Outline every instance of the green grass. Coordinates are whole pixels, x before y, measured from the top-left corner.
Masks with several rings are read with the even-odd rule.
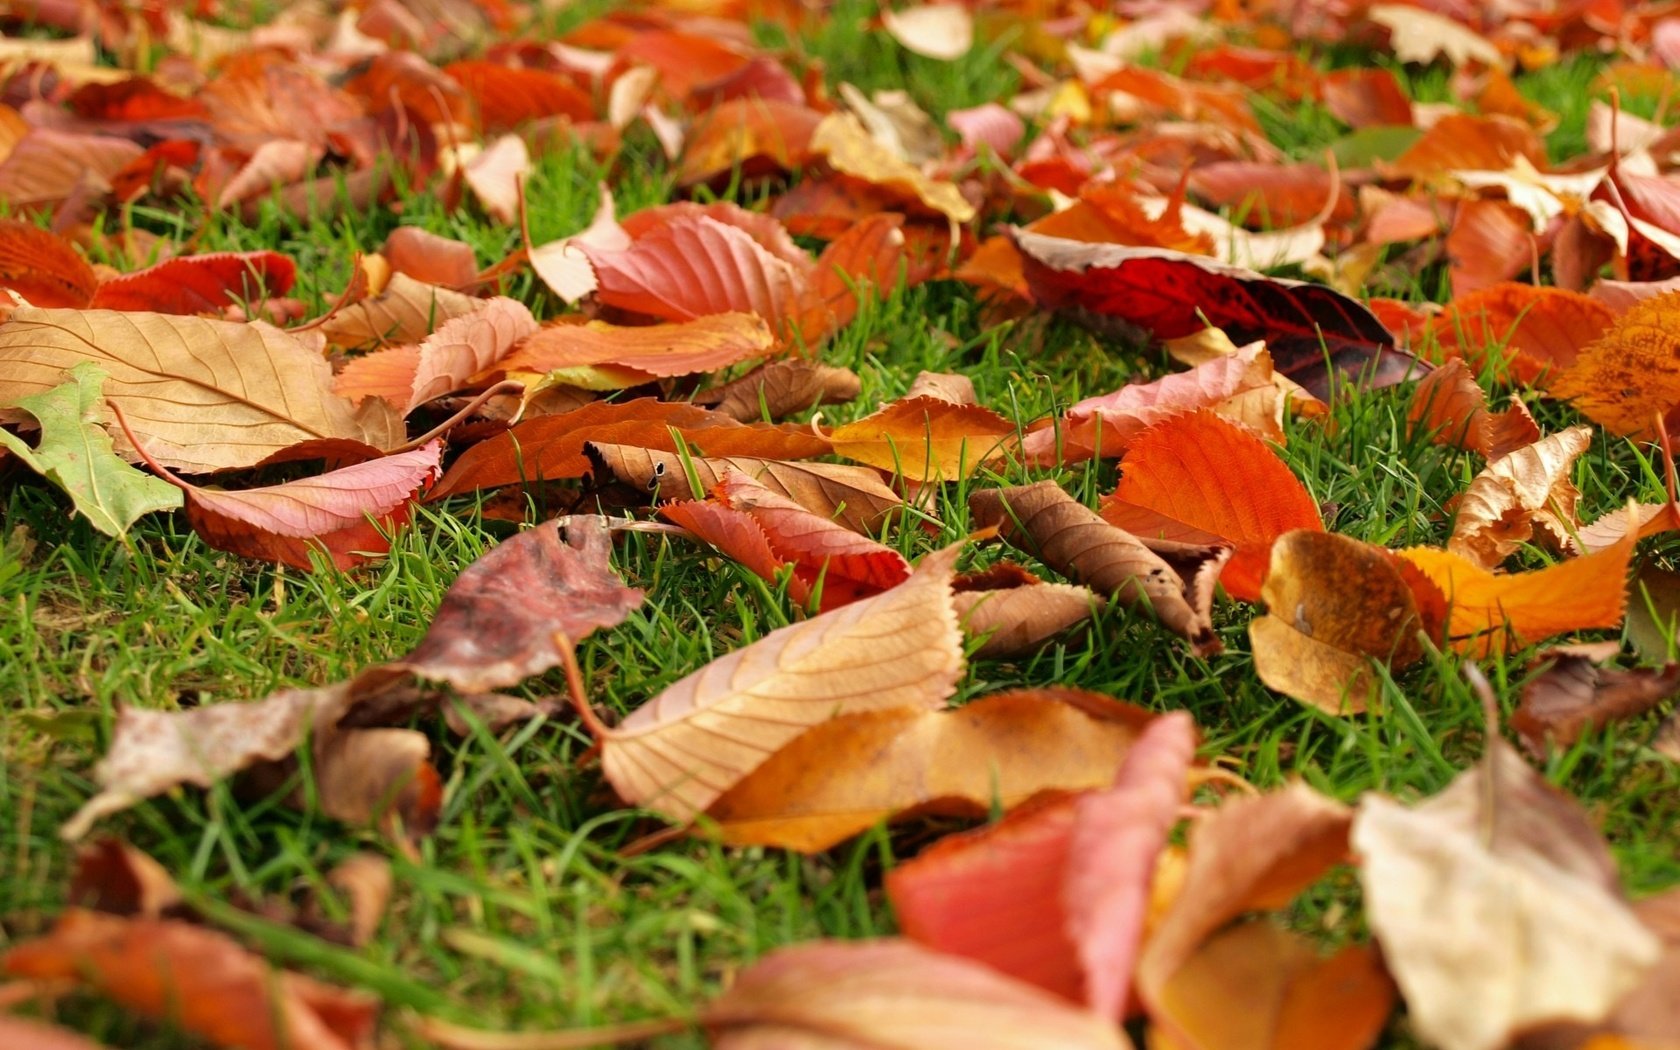
[[[154,855],[202,902],[284,900],[325,887],[325,872],[357,849],[391,856],[399,889],[378,940],[361,951],[337,948],[277,923],[218,912],[272,958],[379,993],[393,1005],[493,1027],[558,1028],[690,1013],[745,965],[776,946],[823,936],[856,937],[893,931],[879,875],[931,839],[926,829],[876,830],[816,858],[681,839],[632,856],[623,849],[661,824],[615,804],[593,766],[578,766],[590,739],[568,718],[456,739],[426,720],[447,788],[442,823],[410,859],[376,836],[265,800],[236,799],[227,789],[177,791],[107,821],[104,827]],[[151,517],[120,543],[68,518],[64,500],[14,467],[0,482],[0,949],[42,931],[62,905],[72,854],[55,830],[92,791],[89,775],[120,704],[157,708],[255,699],[281,686],[330,682],[413,646],[455,575],[513,528],[480,518],[473,498],[422,510],[383,563],[349,573],[300,574],[208,550],[179,517]],[[1018,685],[1066,684],[1193,714],[1205,737],[1204,751],[1264,788],[1297,777],[1344,801],[1374,789],[1413,799],[1436,792],[1483,751],[1482,713],[1450,653],[1383,681],[1380,713],[1336,719],[1266,690],[1254,676],[1245,628],[1255,609],[1226,603],[1217,612],[1225,653],[1204,662],[1144,617],[1108,610],[1088,637],[1015,662],[974,661],[959,699]],[[1062,320],[1039,317],[991,328],[969,290],[945,282],[894,294],[832,340],[823,357],[863,375],[863,397],[823,411],[828,422],[849,419],[902,392],[921,368],[971,375],[983,402],[1024,423],[1082,397],[1170,367],[1156,351],[1102,340]],[[802,615],[783,592],[729,563],[668,539],[629,534],[616,548],[615,566],[651,597],[625,624],[584,641],[579,654],[597,703],[621,716],[676,679]],[[1404,390],[1355,395],[1335,406],[1333,424],[1292,423],[1284,455],[1340,532],[1390,546],[1442,543],[1451,530],[1451,502],[1480,466],[1472,457],[1407,435]],[[319,310],[345,285],[353,251],[375,249],[399,220],[463,239],[491,262],[517,247],[518,233],[409,191],[396,211],[322,213],[308,223],[266,207],[254,222],[135,208],[134,222],[209,250],[275,248],[298,259],[301,297]],[[1589,734],[1543,769],[1600,820],[1631,892],[1641,895],[1680,882],[1680,772],[1648,750],[1655,716]],[[939,111],[1008,94],[1014,74],[992,49],[947,66],[907,55],[861,23],[869,5],[846,0],[824,35],[798,46],[864,88],[904,86]],[[605,178],[625,212],[670,198],[672,181],[650,143],[633,138],[628,155],[606,169],[580,152],[544,156],[529,186],[533,235],[543,241],[583,226]],[[1086,501],[1114,488],[1114,465],[985,474],[940,494],[941,533],[897,529],[886,539],[914,555],[966,535],[968,489],[1054,477]],[[1658,474],[1631,443],[1600,435],[1575,472],[1587,516],[1662,493]],[[199,1045],[91,997],[72,997],[59,1010],[76,1027],[115,1045],[151,1050]],[[1563,112],[1553,148],[1578,150],[1593,67],[1578,59],[1524,80],[1524,90]],[[1291,918],[1334,939],[1358,935],[1357,882],[1343,874],[1306,896]],[[1267,131],[1292,156],[1309,156],[1345,131],[1320,109],[1259,106]],[[1527,652],[1483,664],[1507,710],[1526,676]],[[507,288],[546,315],[558,307],[526,275]],[[1430,100],[1446,90],[1438,70],[1412,82]],[[533,698],[564,690],[554,674],[522,688]],[[1547,429],[1573,421],[1567,410],[1536,404]],[[1671,563],[1674,540],[1647,543],[1649,557]],[[976,546],[962,564],[983,564],[1003,552]],[[698,1034],[656,1040],[660,1047],[701,1046]],[[1411,1045],[1398,1020],[1386,1045]],[[398,1019],[397,1045],[418,1045]]]

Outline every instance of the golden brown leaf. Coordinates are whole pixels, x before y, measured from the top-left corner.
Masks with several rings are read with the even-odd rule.
[[[997,527],[1003,539],[1036,555],[1053,569],[1090,585],[1128,606],[1142,605],[1152,610],[1164,625],[1188,640],[1197,654],[1217,653],[1222,648],[1212,629],[1210,608],[1213,583],[1231,552],[1229,547],[1201,548],[1202,555],[1189,575],[1182,574],[1133,534],[1108,523],[1062,490],[1053,480],[1026,486],[975,491],[970,498],[970,510],[977,527]]]
[[[802,360],[768,361],[737,380],[699,392],[693,398],[694,403],[708,406],[743,423],[765,419],[774,420],[821,404],[842,403],[854,400],[861,390],[861,379],[849,369]]]
[[[1474,480],[1461,498],[1448,550],[1489,571],[1539,534],[1556,549],[1572,553],[1576,545],[1571,535],[1576,525],[1576,507],[1580,496],[1570,475],[1575,461],[1591,446],[1592,428],[1578,425],[1549,436],[1491,462]]]
[[[1402,667],[1422,656],[1415,634],[1431,626],[1393,556],[1380,548],[1337,534],[1298,529],[1279,538],[1271,549],[1271,563],[1261,593],[1269,611],[1249,624],[1256,673],[1268,687],[1335,715],[1364,711],[1375,684],[1370,669],[1372,659]]]
[[[1668,418],[1680,401],[1680,291],[1641,301],[1621,316],[1599,339],[1582,351],[1576,361],[1553,380],[1551,394],[1571,401],[1578,410],[1613,433],[1645,440],[1657,438],[1656,417]]]
[[[1133,705],[1074,690],[1052,688],[993,694],[954,710],[932,711],[903,708],[844,715],[814,727],[786,746],[710,806],[707,813],[728,843],[773,845],[808,852],[822,851],[886,818],[921,815],[984,816],[998,807],[1011,808],[1040,792],[1105,787],[1111,783],[1133,740],[1154,715]]]
[[[83,361],[94,361],[109,373],[104,390],[108,399],[119,404],[153,456],[172,469],[199,472],[248,467],[301,442],[323,439],[349,439],[388,449],[404,441],[400,421],[382,407],[355,412],[347,401],[330,393],[331,372],[324,358],[305,340],[264,324],[238,324],[195,317],[133,312],[18,309],[0,329],[0,406],[60,385],[63,373]],[[117,441],[118,452],[135,455],[126,441]]]
[[[651,808],[680,823],[690,820],[808,728],[843,713],[901,708],[935,709],[952,693],[964,667],[960,633],[950,598],[952,569],[959,547],[926,555],[911,579],[887,592],[778,630],[705,666],[650,699],[602,738],[602,762],[607,779],[627,802]]]
[[[976,211],[954,183],[932,179],[876,141],[856,116],[845,112],[835,112],[824,118],[812,135],[809,148],[813,154],[824,157],[833,170],[898,192],[956,223],[965,223],[974,218]]]
[[[349,305],[323,322],[318,329],[331,345],[351,349],[377,344],[401,345],[420,342],[438,326],[453,318],[469,314],[481,308],[484,300],[443,287],[425,284],[403,273],[389,273],[389,279],[370,297]]]
[[[1029,653],[1091,617],[1104,601],[1086,587],[1045,582],[1014,563],[999,562],[983,573],[960,575],[955,582],[953,600],[964,629],[970,637],[984,639],[973,655],[980,658],[992,659]]]
[[[703,316],[692,321],[645,326],[618,326],[599,321],[544,326],[528,336],[518,348],[496,366],[505,371],[552,372],[608,365],[636,371],[649,378],[678,376],[711,371],[770,354],[777,344],[763,318],[751,313],[722,313]]]
[[[1016,432],[1015,426],[996,412],[978,405],[955,404],[934,396],[899,399],[870,416],[837,427],[827,435],[836,454],[920,482],[957,480],[969,475],[988,459],[1002,452]]]

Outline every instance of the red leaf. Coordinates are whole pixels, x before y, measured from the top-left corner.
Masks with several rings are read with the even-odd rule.
[[[546,117],[562,116],[575,121],[587,121],[593,117],[594,109],[590,96],[565,76],[539,70],[516,68],[486,61],[460,61],[444,67],[443,72],[455,80],[476,103],[484,131],[492,133],[510,130],[528,122]]]
[[[220,253],[180,257],[106,281],[95,292],[89,308],[129,311],[148,311],[180,315],[221,314],[227,309],[283,296],[292,289],[297,268],[289,257],[270,251],[242,253]]]
[[[99,280],[92,267],[71,243],[55,234],[18,219],[0,219],[0,286],[15,291],[35,306],[47,308],[86,308]]]
[[[1391,386],[1425,369],[1411,354],[1395,349],[1393,337],[1366,307],[1326,286],[1274,278],[1205,258],[1165,249],[1089,244],[1017,230],[1012,235],[1024,257],[1026,278],[1035,299],[1045,307],[1078,307],[1144,327],[1160,339],[1181,338],[1211,326],[1221,328],[1238,345],[1264,339],[1278,370],[1321,399],[1329,395],[1334,378],[1359,379],[1373,387]]]

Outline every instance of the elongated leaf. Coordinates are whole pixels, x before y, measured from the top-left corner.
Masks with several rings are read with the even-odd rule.
[[[827,436],[836,454],[921,482],[963,479],[988,459],[1003,452],[1016,432],[1015,426],[992,410],[976,405],[955,404],[939,398],[923,396],[898,400],[870,416],[837,427]]]
[[[34,449],[9,432],[0,429],[0,447],[7,448],[29,467],[60,486],[71,499],[76,511],[99,531],[111,536],[122,536],[134,521],[152,511],[181,507],[182,497],[165,482],[148,476],[121,460],[114,452],[111,439],[99,422],[106,372],[88,361],[71,368],[68,382],[45,393],[19,399],[16,405],[33,416],[40,428],[40,438]]]
[[[651,377],[670,377],[712,371],[769,354],[777,345],[764,319],[749,313],[712,314],[687,322],[647,326],[621,326],[595,321],[579,325],[552,325],[533,331],[520,347],[498,364],[504,370],[543,372],[599,365],[612,365],[637,371]]]
[[[949,594],[956,547],[927,555],[912,578],[883,594],[778,630],[705,666],[646,702],[602,740],[602,762],[607,779],[627,802],[651,808],[678,822],[686,822],[810,726],[844,713],[901,708],[935,709],[952,693],[963,668],[960,633]]]
[[[179,257],[103,282],[94,293],[90,308],[127,311],[151,311],[170,314],[221,314],[225,309],[287,295],[293,285],[297,268],[291,258],[273,251],[238,253],[231,252]]]
[[[1036,301],[1047,307],[1075,306],[1137,325],[1164,339],[1185,337],[1209,325],[1222,329],[1238,344],[1265,340],[1278,370],[1320,398],[1327,397],[1335,380],[1362,379],[1373,387],[1392,385],[1427,370],[1409,354],[1394,348],[1394,338],[1365,306],[1325,286],[1263,276],[1256,272],[1165,249],[1089,244],[1021,230],[1012,235],[1026,262],[1026,278]]]
[[[955,582],[954,602],[966,634],[984,640],[973,656],[992,659],[1033,652],[1074,626],[1088,620],[1104,601],[1086,587],[1046,582],[1010,562],[998,562],[982,573],[959,576]]]
[[[515,300],[499,297],[483,303],[475,311],[446,320],[417,347],[401,347],[375,353],[352,362],[334,379],[335,392],[358,401],[369,396],[378,396],[406,414],[428,401],[466,386],[471,378],[502,362],[520,342],[538,331],[537,323],[524,305]]]

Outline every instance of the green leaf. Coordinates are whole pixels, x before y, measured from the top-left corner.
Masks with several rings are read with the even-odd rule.
[[[184,501],[181,490],[126,463],[114,453],[112,441],[98,419],[107,372],[88,361],[69,369],[70,381],[45,392],[19,399],[15,402],[40,422],[41,438],[34,449],[15,436],[0,429],[0,442],[29,466],[69,494],[75,508],[98,530],[113,537],[122,535],[135,520],[152,511],[179,508]]]

